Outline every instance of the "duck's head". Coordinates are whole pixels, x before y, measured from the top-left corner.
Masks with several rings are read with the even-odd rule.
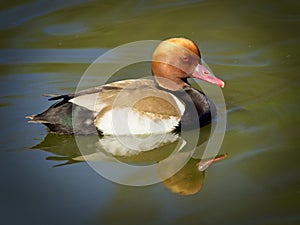
[[[187,78],[192,78],[192,77],[223,87],[225,85],[223,81],[215,77],[203,64],[201,58],[201,54],[196,44],[192,41],[188,39],[184,38],[172,38],[164,41],[159,44],[155,50],[153,54],[152,61],[152,71],[156,81],[161,87],[171,90],[177,90],[182,88],[187,85]]]

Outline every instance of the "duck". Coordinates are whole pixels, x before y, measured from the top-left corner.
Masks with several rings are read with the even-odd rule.
[[[82,135],[98,134],[105,135],[125,135],[129,134],[142,135],[161,133],[179,132],[182,129],[192,129],[198,126],[201,127],[211,124],[214,105],[212,101],[202,92],[192,87],[188,82],[188,78],[200,79],[201,80],[223,88],[225,84],[222,80],[216,77],[206,66],[203,62],[201,54],[199,49],[195,42],[187,38],[179,37],[162,40],[155,49],[152,55],[152,79],[130,79],[118,81],[80,91],[76,93],[57,95],[50,95],[49,101],[57,101],[43,112],[36,115],[28,116],[30,123],[40,123],[46,126],[51,132],[55,132],[59,134]]]

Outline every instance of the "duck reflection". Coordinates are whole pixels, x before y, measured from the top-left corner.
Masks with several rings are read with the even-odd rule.
[[[205,174],[204,176],[205,171],[199,171],[196,165],[199,161],[199,159],[195,159],[191,158],[178,172],[169,178],[164,180],[163,179],[163,184],[169,189],[173,192],[178,194],[185,195],[189,195],[197,193],[201,188],[204,180]]]
[[[163,184],[169,189],[173,192],[182,195],[191,195],[197,193],[201,188],[202,187],[205,176],[205,171],[208,167],[210,165],[214,162],[218,161],[226,157],[227,155],[228,154],[223,154],[215,157],[215,158],[198,161],[200,160],[198,159],[191,158],[179,171],[169,178],[164,180],[163,179]]]
[[[39,149],[55,154],[46,158],[47,160],[51,160],[59,162],[65,161],[54,166],[60,166],[87,161],[92,162],[121,162],[129,164],[151,164],[158,163],[158,172],[163,184],[171,191],[178,194],[186,195],[195,194],[201,189],[204,179],[204,174],[207,167],[212,163],[226,157],[223,154],[212,159],[202,160],[191,157],[191,151],[187,151],[190,147],[187,141],[177,134],[159,134],[144,136],[107,136],[103,137],[93,136],[80,136],[58,135],[54,133],[48,133],[42,142],[31,148]],[[179,158],[182,166],[174,173],[168,175],[169,168],[176,164]],[[204,140],[198,141],[199,146],[203,145]],[[196,151],[201,151],[201,148],[197,148]],[[193,137],[191,134],[186,137]],[[200,155],[198,153],[194,155]]]

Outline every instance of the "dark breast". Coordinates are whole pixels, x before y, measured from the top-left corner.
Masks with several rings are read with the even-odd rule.
[[[214,109],[214,105],[204,93],[195,89],[191,87],[187,87],[180,91],[170,92],[173,94],[184,102],[185,106],[185,111],[182,117],[181,116],[180,127],[177,129],[181,128],[185,130],[187,129],[191,129],[199,127],[199,124],[201,128],[202,127],[211,123],[212,116],[210,111],[214,112],[213,107]]]

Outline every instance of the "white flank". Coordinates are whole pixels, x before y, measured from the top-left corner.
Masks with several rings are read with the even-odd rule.
[[[151,115],[142,114],[132,110],[131,108],[118,108],[120,109],[115,109],[108,111],[100,118],[95,122],[95,126],[105,134],[116,135],[126,135],[149,134],[166,133],[171,131],[177,126],[179,122],[179,118],[172,116],[166,119],[158,118],[151,118]]]
[[[106,105],[104,104],[96,104],[97,102],[98,96],[99,98],[99,93],[93,93],[95,94],[91,94],[79,96],[74,98],[68,101],[71,102],[73,102],[72,103],[86,108],[92,111],[98,112],[103,109]]]
[[[170,94],[176,103],[177,106],[180,111],[180,112],[181,117],[184,113],[185,109],[185,105],[174,95],[170,93],[167,94]]]

